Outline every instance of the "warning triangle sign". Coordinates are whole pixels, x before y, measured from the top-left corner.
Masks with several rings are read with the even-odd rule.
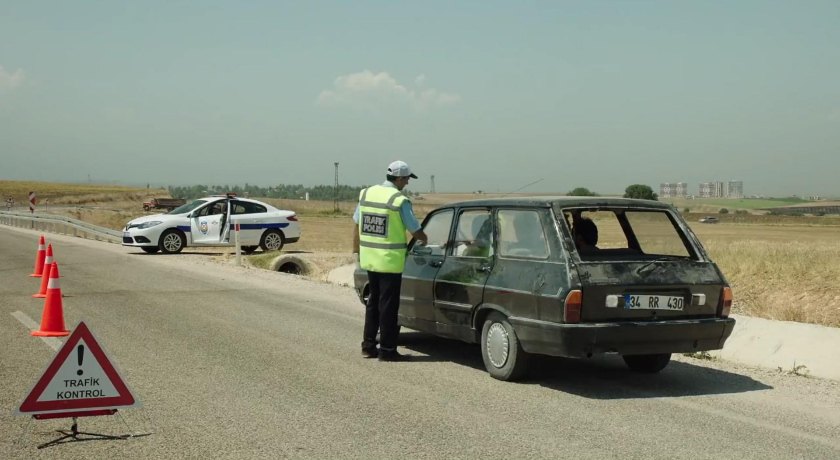
[[[84,322],[80,322],[59,351],[40,379],[36,383],[17,411],[16,414],[39,413],[54,413],[87,409],[96,409],[139,406],[139,402],[135,399],[106,354]]]

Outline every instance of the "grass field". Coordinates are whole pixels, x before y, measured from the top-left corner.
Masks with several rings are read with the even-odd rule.
[[[753,211],[769,208],[788,206],[797,204],[806,203],[807,201],[799,199],[753,199],[749,198],[739,199],[713,198],[700,198],[696,199],[678,198],[663,198],[661,201],[671,204],[681,211],[687,208],[693,212],[717,213],[721,209],[726,209],[731,212],[736,210]]]
[[[735,297],[734,312],[766,318],[820,324],[840,328],[840,242],[840,217],[819,217],[773,216],[746,214],[719,215],[721,223],[712,225],[696,223],[703,213],[685,215],[688,222],[731,283]],[[70,216],[98,225],[120,230],[129,219],[149,213],[142,212],[142,201],[151,196],[166,196],[165,191],[104,186],[51,184],[12,183],[0,180],[0,191],[24,197],[28,189],[44,190],[51,203],[48,212]],[[351,251],[353,226],[351,216],[356,203],[339,202],[339,212],[335,213],[332,201],[266,200],[273,205],[298,212],[302,231],[301,240],[285,250],[349,255]],[[439,203],[479,197],[472,194],[425,195],[414,203],[417,214],[423,216]],[[334,260],[347,260],[339,257]]]

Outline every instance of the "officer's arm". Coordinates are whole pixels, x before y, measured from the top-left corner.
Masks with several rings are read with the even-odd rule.
[[[410,200],[404,200],[400,207],[400,215],[406,228],[414,238],[420,241],[424,244],[426,244],[428,239],[415,215],[414,215],[412,206]]]

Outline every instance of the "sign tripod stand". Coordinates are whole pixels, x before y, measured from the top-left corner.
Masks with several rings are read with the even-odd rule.
[[[94,411],[79,413],[72,416],[72,424],[70,430],[55,430],[63,436],[53,440],[37,446],[38,450],[68,442],[77,442],[95,440],[127,440],[132,435],[110,435],[79,431],[77,418],[85,416],[102,415],[112,415],[117,413],[117,409],[105,409],[107,410]],[[54,414],[35,414],[32,418],[42,420],[40,419],[59,418]],[[87,437],[79,437],[83,435]]]
[[[73,418],[70,430],[57,430],[61,437],[38,446],[39,449],[69,442],[97,440],[123,440],[133,437],[132,435],[110,435],[79,431],[77,418],[84,417],[112,415],[116,414],[131,432],[131,428],[119,413],[117,408],[136,407],[140,405],[117,371],[112,362],[84,322],[81,321],[59,350],[53,360],[16,411],[17,415],[31,415],[27,428],[27,433],[32,420],[40,420],[62,418]]]

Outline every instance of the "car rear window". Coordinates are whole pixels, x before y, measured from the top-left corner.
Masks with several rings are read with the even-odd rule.
[[[580,209],[564,210],[563,214],[572,233],[573,240],[582,260],[600,260],[606,258],[619,258],[623,259],[667,257],[690,258],[696,255],[688,243],[689,239],[666,210],[636,210],[623,208],[609,209],[598,209]],[[591,228],[586,238],[582,236],[584,228]],[[584,226],[585,219],[591,222]]]
[[[650,254],[686,257],[691,255],[683,241],[680,235],[681,231],[671,222],[667,213],[663,212],[635,212],[629,211],[625,213],[633,229],[643,253]]]
[[[259,204],[250,202],[236,201],[232,203],[232,214],[238,215],[245,214],[249,214],[264,213],[267,211],[265,207]]]

